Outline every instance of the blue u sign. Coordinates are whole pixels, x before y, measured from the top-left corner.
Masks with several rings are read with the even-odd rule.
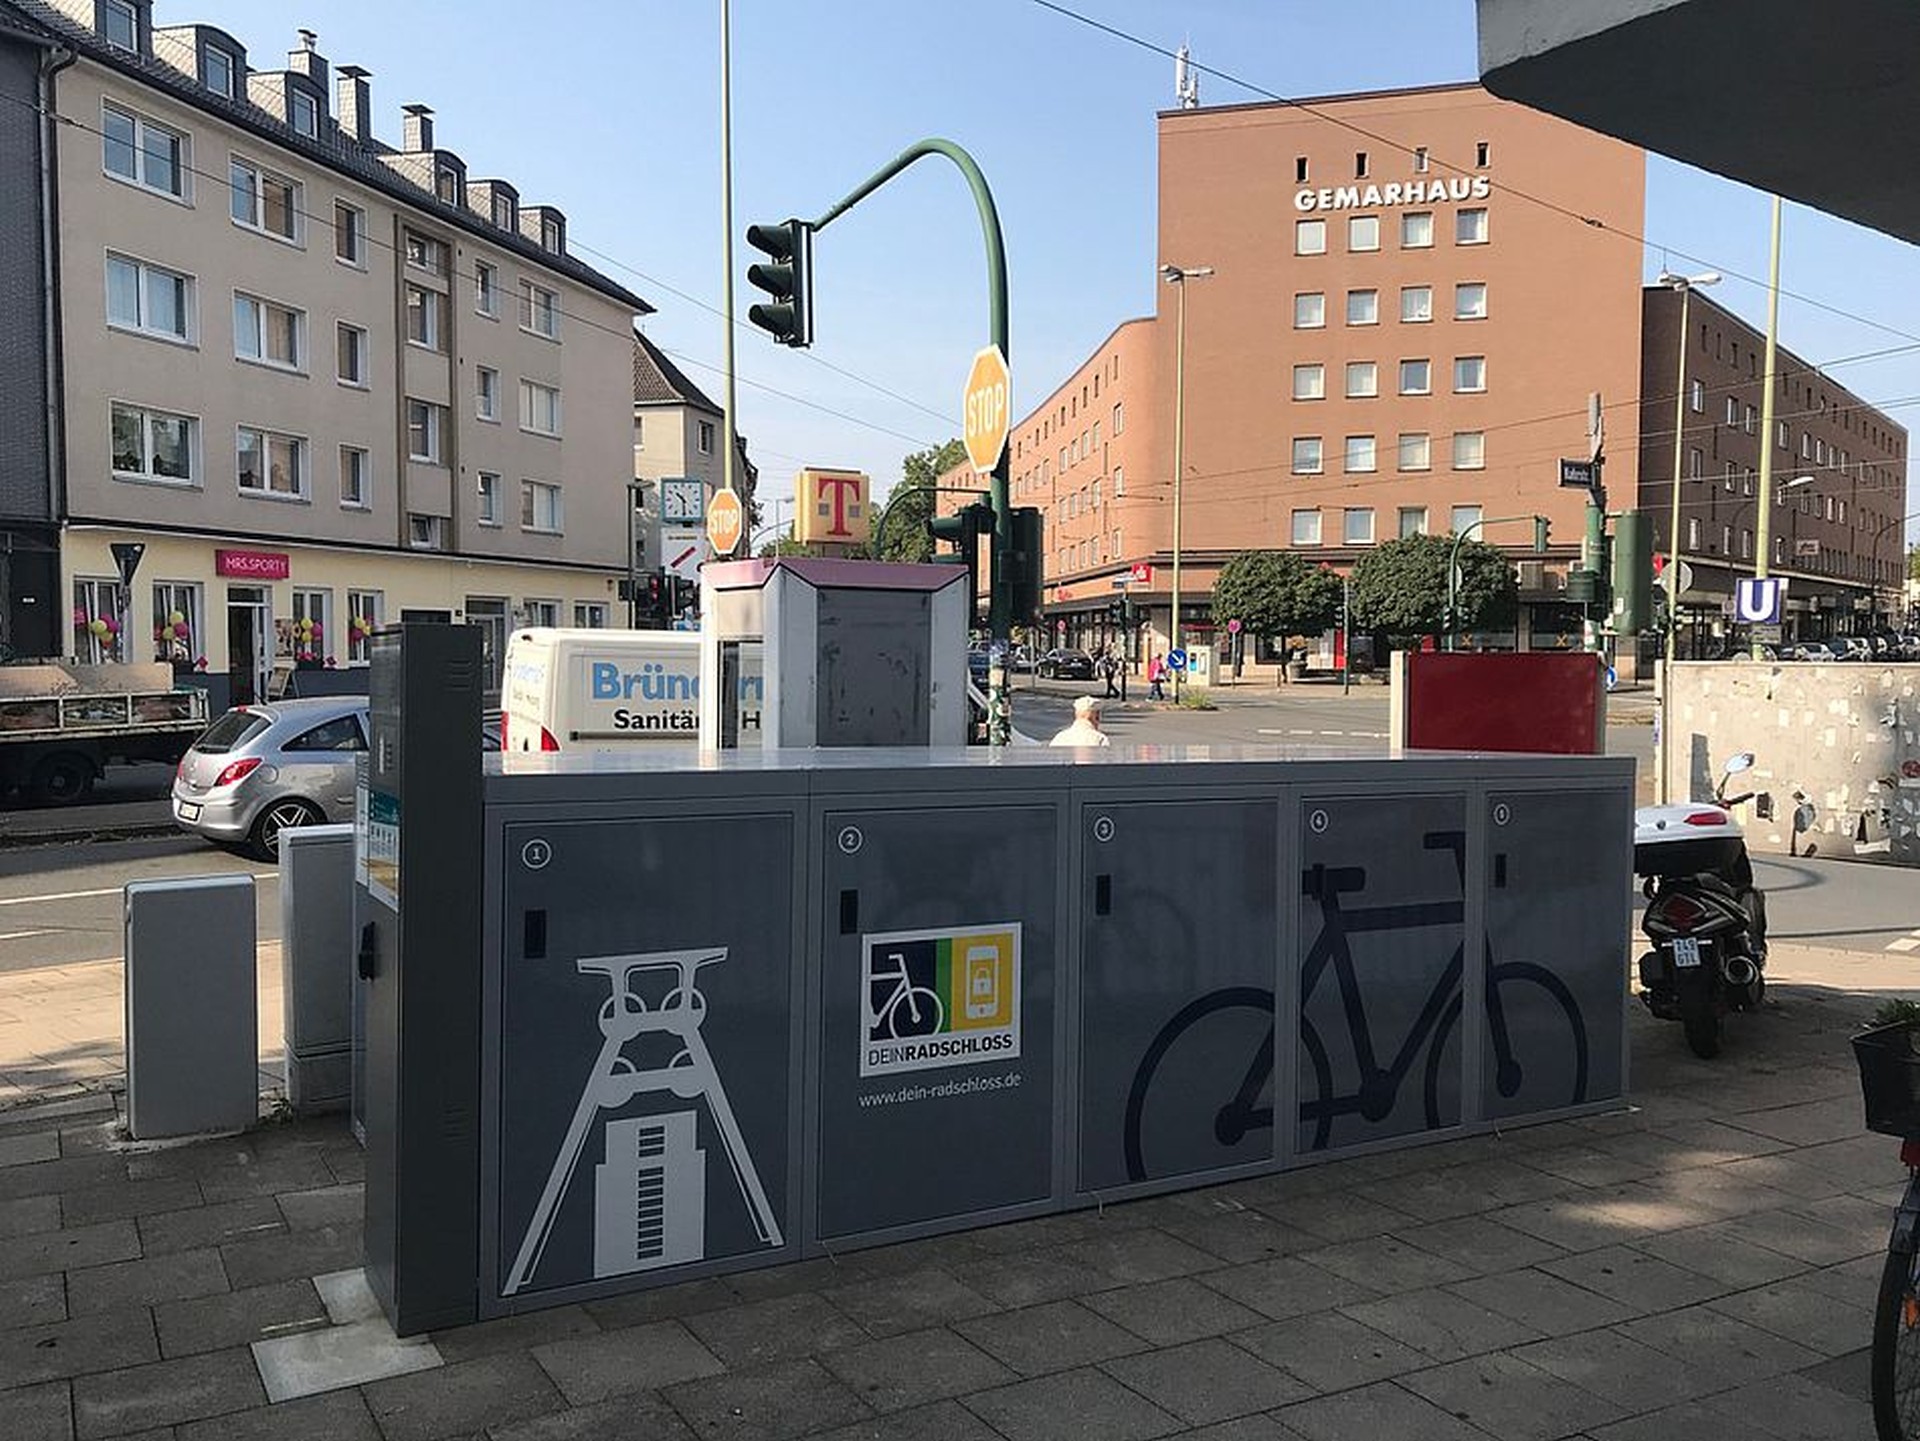
[[[1776,578],[1749,578],[1740,578],[1737,583],[1736,598],[1736,616],[1739,621],[1750,624],[1777,624],[1780,620],[1784,583]]]

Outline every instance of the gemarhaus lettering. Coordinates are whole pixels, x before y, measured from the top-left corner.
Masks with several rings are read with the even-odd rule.
[[[1453,203],[1490,198],[1491,180],[1486,176],[1458,176],[1425,181],[1398,182],[1297,190],[1294,199],[1296,210],[1305,213],[1318,211],[1389,208],[1399,206]]]

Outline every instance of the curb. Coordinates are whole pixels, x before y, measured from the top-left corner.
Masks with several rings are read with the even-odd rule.
[[[0,830],[0,850],[20,849],[42,846],[91,844],[108,842],[160,838],[186,835],[168,820],[163,822],[124,823],[77,829],[26,831]]]

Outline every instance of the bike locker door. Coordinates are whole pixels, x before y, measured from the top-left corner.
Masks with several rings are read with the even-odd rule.
[[[1400,793],[1390,795],[1304,797],[1301,803],[1300,954],[1287,973],[1300,989],[1298,1148],[1304,1154],[1444,1129],[1461,1123],[1461,1072],[1458,1043],[1465,934],[1466,801],[1461,793]]]
[[[1079,1135],[1075,1190],[1086,1193],[1273,1162],[1277,1153],[1273,1122],[1274,989],[1278,975],[1277,867],[1278,807],[1273,800],[1180,800],[1086,805],[1080,810],[1082,947],[1079,993]]]
[[[993,808],[842,809],[825,812],[818,1070],[817,1237],[831,1243],[914,1226],[923,1230],[990,1220],[1009,1208],[1052,1202],[1054,1181],[1057,822],[1054,807],[1011,805]]]
[[[499,1034],[496,1261],[482,1291],[494,1313],[652,1285],[797,1255],[797,1228],[789,1217],[790,1099],[798,1085],[794,945],[796,815],[722,814],[514,822],[505,827]]]
[[[1631,923],[1630,880],[1631,799],[1625,791],[1554,791],[1495,792],[1488,797],[1487,944],[1482,1056],[1475,1072],[1484,1117],[1497,1119],[1539,1114],[1620,1097],[1624,1092],[1624,1030],[1628,980],[1623,951]]]

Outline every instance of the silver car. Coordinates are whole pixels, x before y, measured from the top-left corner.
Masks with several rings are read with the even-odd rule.
[[[280,701],[238,707],[223,714],[197,739],[180,762],[173,787],[172,810],[176,825],[223,845],[238,847],[263,860],[277,860],[280,832],[305,825],[353,820],[356,756],[367,749],[370,704],[364,695]]]

